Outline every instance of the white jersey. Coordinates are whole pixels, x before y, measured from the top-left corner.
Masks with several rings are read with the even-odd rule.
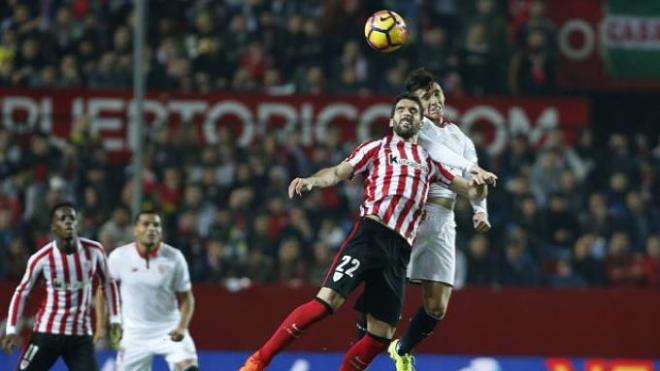
[[[166,334],[175,328],[180,319],[180,314],[177,301],[176,293],[191,290],[191,283],[187,264],[183,255],[180,251],[173,247],[163,243],[154,251],[146,256],[140,254],[135,243],[131,243],[117,248],[110,254],[108,262],[111,276],[120,283],[120,294],[122,302],[121,312],[124,329],[127,336],[135,335],[140,337],[152,335]]]
[[[453,174],[469,179],[471,175],[469,171],[472,166],[477,164],[478,160],[475,147],[471,139],[461,131],[459,127],[452,123],[448,123],[442,127],[436,126],[429,118],[424,118],[419,135],[418,141],[429,153],[432,159],[443,163]],[[436,182],[431,184],[428,197],[431,198],[439,197],[455,199],[456,194],[452,191],[444,184]],[[471,201],[474,212],[487,212],[486,203],[486,199],[476,201]]]

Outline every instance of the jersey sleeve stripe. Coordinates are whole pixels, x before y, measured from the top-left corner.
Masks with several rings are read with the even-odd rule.
[[[50,244],[32,257],[30,262],[21,282],[15,291],[10,304],[8,318],[9,316],[9,326],[15,327],[21,314],[28,295],[37,279],[39,278],[36,273],[38,266],[46,255],[50,252]]]
[[[84,293],[85,281],[82,273],[81,254],[80,252],[77,252],[74,257],[74,265],[75,281],[79,282],[81,283],[80,287],[76,296],[77,300],[77,305],[74,311],[73,324],[73,334],[78,335],[83,335],[79,330],[79,321],[80,313],[83,307],[82,305]]]
[[[68,317],[70,316],[70,309],[72,298],[72,282],[70,277],[70,273],[67,254],[60,254],[60,257],[63,270],[64,284],[64,312],[60,320],[59,333],[62,334],[66,334],[67,330],[66,325],[68,321]]]
[[[48,314],[48,318],[46,322],[46,333],[52,333],[55,315],[57,314],[59,304],[57,291],[52,285],[57,279],[57,266],[54,257],[54,248],[49,255],[49,263],[50,273],[51,287],[49,291],[48,299],[48,307],[50,310]]]

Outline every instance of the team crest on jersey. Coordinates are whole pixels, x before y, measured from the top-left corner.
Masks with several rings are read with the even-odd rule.
[[[157,268],[159,273],[162,274],[166,274],[170,269],[170,267],[166,265],[158,265]]]

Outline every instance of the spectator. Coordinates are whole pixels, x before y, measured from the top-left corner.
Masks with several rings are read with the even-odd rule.
[[[526,248],[525,242],[518,238],[511,238],[506,244],[504,255],[501,259],[499,270],[499,282],[504,285],[523,286],[534,285],[538,283],[539,273],[537,266],[530,256]]]
[[[517,51],[512,58],[510,62],[509,73],[509,88],[512,94],[517,95],[549,95],[555,90],[555,74],[556,68],[554,59],[547,44],[546,36],[541,31],[531,31],[527,37],[525,46]]]
[[[130,211],[128,207],[121,205],[113,209],[111,218],[101,226],[99,233],[99,242],[107,249],[107,253],[109,253],[115,248],[130,243],[134,239],[133,228],[130,218]]]
[[[492,45],[488,44],[485,27],[480,23],[475,23],[468,26],[464,44],[459,55],[461,66],[461,80],[467,92],[471,95],[479,96],[497,93],[500,91],[500,84],[497,73],[492,72],[498,68],[496,58],[492,51]]]
[[[586,281],[579,275],[574,272],[572,267],[570,261],[563,259],[559,259],[556,263],[555,272],[548,280],[548,285],[552,287],[558,288],[569,287],[582,287],[586,286]]]
[[[615,232],[612,236],[609,242],[607,258],[605,262],[607,276],[611,285],[616,286],[639,286],[643,281],[643,270],[639,263],[637,258],[631,251],[628,235],[621,232]]]
[[[573,249],[573,258],[572,265],[574,268],[574,272],[590,285],[603,285],[605,281],[603,266],[593,255],[592,250],[595,243],[595,236],[587,234],[579,238],[575,243]]]
[[[646,285],[657,288],[660,287],[660,236],[656,235],[649,237],[646,241],[646,257],[643,258],[641,263]]]
[[[467,272],[466,283],[470,285],[488,285],[497,282],[494,260],[491,254],[488,239],[483,235],[479,234],[476,235],[470,240],[466,254],[467,268]]]

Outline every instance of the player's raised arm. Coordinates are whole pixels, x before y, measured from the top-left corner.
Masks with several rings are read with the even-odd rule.
[[[0,344],[3,351],[7,353],[11,352],[15,342],[15,338],[18,331],[18,325],[20,321],[26,300],[30,293],[41,272],[43,266],[43,262],[48,255],[47,250],[44,250],[35,254],[29,259],[26,270],[21,281],[17,287],[11,299],[8,314],[6,329],[6,335],[2,340]]]
[[[310,177],[306,178],[296,178],[290,183],[288,191],[289,197],[292,198],[295,194],[300,195],[304,192],[312,190],[314,188],[320,188],[332,186],[357,174],[364,172],[372,162],[377,153],[377,151],[381,144],[380,141],[370,141],[362,144],[353,150],[345,160],[335,166],[322,169]]]
[[[332,186],[343,180],[349,179],[353,172],[353,167],[346,161],[342,161],[341,163],[335,166],[321,169],[312,176],[305,178],[296,178],[290,183],[288,191],[289,196],[291,199],[294,195],[301,195],[303,192],[312,190],[314,188],[320,188]]]

